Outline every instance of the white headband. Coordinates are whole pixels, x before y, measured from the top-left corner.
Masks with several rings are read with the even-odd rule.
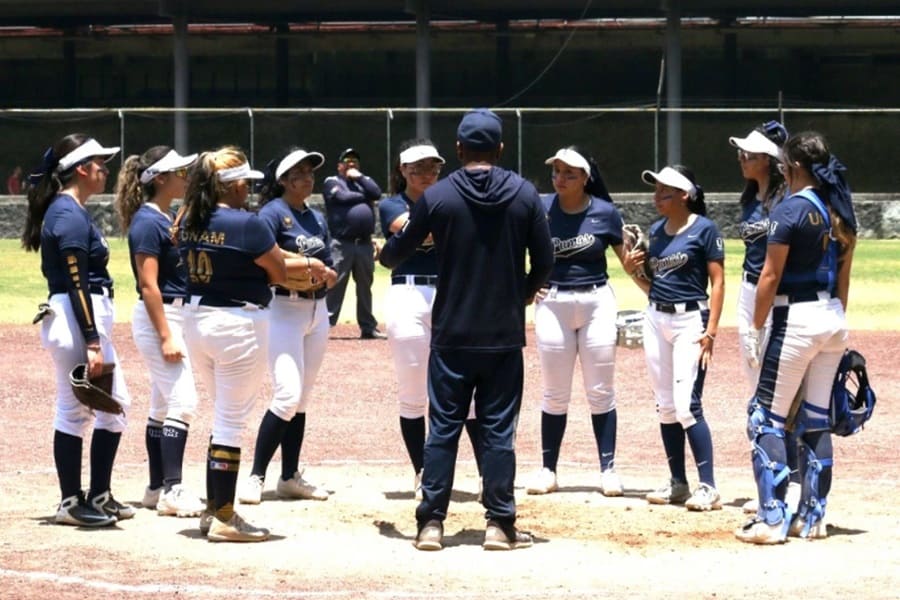
[[[264,174],[259,171],[253,170],[250,167],[249,163],[246,162],[236,167],[219,170],[216,174],[220,182],[229,182],[244,179],[264,179]]]
[[[58,164],[58,171],[63,172],[85,159],[92,157],[104,157],[107,162],[110,159],[119,151],[120,147],[112,147],[108,148],[101,146],[95,139],[91,138],[61,158]]]
[[[275,178],[278,179],[294,166],[307,158],[313,159],[313,170],[319,169],[325,161],[324,156],[318,152],[308,152],[302,150],[296,150],[288,154],[279,164],[275,172]]]
[[[564,148],[557,151],[555,155],[545,160],[545,164],[550,165],[557,159],[570,166],[583,170],[589,179],[591,176],[591,168],[589,162],[583,155],[576,151],[569,148]]]
[[[656,182],[687,192],[692,199],[696,197],[697,190],[695,185],[686,177],[674,169],[667,166],[657,173],[649,170],[643,170],[641,178],[646,183],[652,185]]]
[[[188,166],[196,160],[198,154],[193,154],[183,157],[174,150],[170,150],[167,154],[144,170],[140,177],[141,184],[147,184],[156,176],[160,174],[175,171]]]
[[[430,145],[417,145],[409,148],[401,152],[399,156],[399,161],[401,165],[414,163],[427,158],[432,158],[444,165],[446,161],[440,155],[435,147]]]

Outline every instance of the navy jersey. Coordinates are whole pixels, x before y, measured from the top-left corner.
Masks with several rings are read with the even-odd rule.
[[[824,253],[828,228],[820,212],[810,201],[798,195],[793,195],[784,200],[771,212],[768,236],[768,243],[788,245],[789,249],[782,277],[777,290],[776,294],[792,294],[803,291],[816,291],[826,288],[823,284],[817,283],[816,272],[822,261]],[[820,199],[824,196],[817,190],[813,190]]]
[[[415,253],[391,271],[393,275],[437,275],[437,260],[433,241],[429,238],[417,248]],[[379,215],[384,238],[389,239],[393,236],[389,226],[400,216],[410,212],[415,203],[403,193],[382,200],[379,204]]]
[[[611,246],[616,246],[622,243],[622,234],[623,220],[619,212],[611,202],[593,196],[587,210],[577,214],[568,214],[559,207],[557,194],[542,196],[542,202],[547,213],[554,249],[554,266],[548,282],[552,285],[578,285],[605,284],[608,279],[606,249]]]
[[[330,245],[331,238],[324,217],[317,211],[308,207],[302,210],[295,209],[281,198],[275,198],[264,205],[259,211],[259,217],[274,237],[277,244],[285,250],[321,260],[325,264],[329,267],[333,266]]]
[[[221,300],[248,302],[262,306],[269,305],[272,294],[268,286],[268,276],[264,269],[255,264],[255,260],[270,250],[275,244],[275,239],[271,232],[257,215],[238,209],[219,207],[214,210],[204,231],[197,233],[192,233],[182,229],[179,250],[188,270],[188,292],[193,295],[212,297]]]
[[[744,271],[758,277],[761,272],[765,260],[769,222],[768,215],[763,203],[756,198],[742,206],[741,220],[739,224],[739,235],[745,246],[745,253],[742,267]]]
[[[69,270],[64,263],[62,255],[64,250],[81,250],[88,254],[88,285],[92,287],[100,286],[112,289],[113,281],[108,272],[109,250],[107,242],[97,226],[92,221],[89,214],[72,196],[61,194],[56,196],[49,206],[43,220],[41,234],[41,270],[47,281],[50,294],[66,293],[70,279]]]
[[[664,226],[668,219],[662,219],[653,224],[649,231],[649,262],[653,275],[649,296],[650,301],[670,303],[707,300],[708,274],[708,262],[724,260],[724,243],[715,223],[703,216],[697,215],[693,223],[684,231],[674,236],[667,235]]]
[[[185,297],[187,290],[187,273],[176,246],[172,241],[169,229],[173,222],[173,215],[167,216],[148,204],[143,204],[134,215],[128,233],[128,238],[131,266],[136,282],[138,297],[142,299],[141,288],[136,265],[136,254],[143,254],[156,257],[158,261],[158,270],[157,283],[163,298]]]

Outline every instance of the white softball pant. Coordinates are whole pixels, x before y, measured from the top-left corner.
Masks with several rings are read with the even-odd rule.
[[[739,347],[741,355],[741,367],[748,386],[748,398],[755,393],[759,377],[760,369],[752,367],[748,364],[748,355],[743,343],[740,343],[744,332],[748,331],[752,326],[755,304],[757,285],[742,279],[738,292],[737,315],[737,325],[739,337]],[[771,311],[760,333],[760,347],[765,348],[771,326]]]
[[[835,373],[845,350],[848,334],[843,308],[838,298],[826,298],[810,302],[803,302],[787,305],[784,296],[776,296],[773,311],[772,333],[764,355],[757,395],[759,402],[783,420],[788,414],[796,394],[801,385],[805,385],[805,401],[821,409],[829,409]],[[773,421],[775,427],[783,427],[783,422]],[[810,413],[810,417],[817,418],[821,416]]]
[[[267,359],[269,316],[267,310],[248,310],[243,308],[213,307],[189,305],[185,309],[184,334],[190,356],[199,379],[213,399],[214,415],[212,430],[212,444],[240,448],[242,433],[264,378]]]
[[[651,302],[644,315],[643,342],[649,378],[653,389],[660,423],[665,424],[680,423],[685,430],[697,423],[696,417],[702,409],[699,402],[700,398],[694,399],[694,388],[699,372],[699,362],[701,351],[699,341],[705,329],[701,310],[671,313],[659,311]],[[700,305],[705,309],[705,302]]]
[[[84,437],[92,419],[95,428],[117,433],[123,432],[126,425],[126,416],[97,411],[95,415],[84,405],[77,400],[72,392],[69,376],[72,369],[77,365],[86,362],[87,352],[85,343],[71,306],[68,294],[53,294],[48,301],[53,312],[42,320],[41,339],[43,347],[49,351],[54,364],[57,391],[54,429],[72,436]],[[123,370],[111,340],[114,317],[114,307],[111,299],[102,295],[90,294],[96,327],[100,335],[101,349],[105,362],[117,364],[114,374],[112,393],[125,409],[126,414],[131,401],[124,379]]]
[[[142,356],[149,373],[151,388],[149,418],[162,423],[167,417],[190,425],[196,413],[197,403],[197,393],[190,361],[183,336],[184,308],[180,305],[164,304],[164,311],[171,335],[176,344],[181,347],[184,358],[178,363],[167,362],[162,355],[160,338],[149,316],[143,301],[139,299],[134,308],[132,318],[132,336],[138,350]]]
[[[571,397],[572,379],[576,356],[580,358],[585,391],[591,414],[606,414],[615,408],[614,377],[617,332],[616,327],[617,304],[614,292],[609,284],[589,291],[560,291],[551,286],[546,297],[538,303],[535,309],[535,328],[543,380],[543,396],[542,411],[552,415],[567,414]]]
[[[425,416],[428,404],[427,383],[427,375],[432,323],[432,307],[435,295],[435,286],[407,283],[391,285],[385,295],[386,330],[393,357],[398,383],[399,416],[405,419],[417,419]],[[472,402],[467,419],[475,419],[474,402]]]
[[[268,351],[268,364],[273,382],[273,395],[270,405],[271,412],[283,420],[289,421],[298,413],[306,412],[316,378],[323,361],[329,333],[328,312],[325,299],[293,298],[275,295],[270,305],[270,327]]]

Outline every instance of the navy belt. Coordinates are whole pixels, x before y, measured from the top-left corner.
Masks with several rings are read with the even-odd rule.
[[[89,292],[92,294],[104,296],[113,299],[114,297],[114,289],[103,286],[97,285],[90,285],[89,288]]]
[[[774,302],[774,306],[784,306],[790,304],[826,300],[834,296],[826,290],[813,290],[788,294],[776,295]]]
[[[230,299],[211,296],[202,296],[199,301],[199,305],[213,307],[221,307],[242,308],[249,304],[257,307],[258,308],[265,308],[266,306],[255,302]]]
[[[432,286],[436,286],[438,281],[437,276],[427,275],[393,275],[391,278],[392,284],[421,285]]]
[[[347,243],[361,244],[366,243],[366,244],[371,243],[371,236],[362,236],[359,237],[338,238],[340,242]]]
[[[695,300],[682,303],[671,303],[651,302],[651,304],[657,311],[671,314],[694,311],[701,309],[701,304]]]
[[[169,297],[164,296],[161,301],[165,304],[172,304],[179,305],[183,304],[185,300],[183,296]]]
[[[601,283],[585,284],[573,285],[563,284],[551,285],[551,287],[555,287],[558,291],[569,292],[590,292],[605,286],[606,282]]]
[[[743,272],[743,281],[747,282],[754,285],[757,285],[759,280],[759,275],[754,274],[747,272]]]
[[[327,294],[327,289],[324,287],[319,289],[304,291],[290,290],[280,287],[274,287],[274,295],[283,296],[292,298],[319,299],[324,298]]]

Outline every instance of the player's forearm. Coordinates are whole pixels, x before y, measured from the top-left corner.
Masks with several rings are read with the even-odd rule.
[[[86,252],[82,250],[63,251],[62,259],[67,276],[67,291],[76,321],[87,345],[99,347],[99,340],[100,336],[95,322],[89,286],[88,257]]]

